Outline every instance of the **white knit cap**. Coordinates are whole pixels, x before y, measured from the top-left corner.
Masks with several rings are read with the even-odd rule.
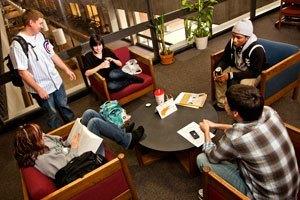
[[[232,32],[239,34],[245,35],[246,36],[250,36],[248,37],[252,36],[253,32],[253,26],[251,21],[247,19],[242,19],[242,20],[237,22],[234,26],[232,30]]]

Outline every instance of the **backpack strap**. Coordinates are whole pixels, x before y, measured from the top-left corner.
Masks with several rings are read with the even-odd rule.
[[[257,44],[253,46],[250,50],[248,55],[250,59],[251,54],[255,48],[260,47],[262,48],[265,53],[265,50],[263,46],[259,44]]]
[[[28,46],[29,42],[28,44],[27,42],[22,36],[18,35],[17,35],[13,37],[12,41],[17,41],[21,46],[23,51],[27,57],[28,59],[28,50],[29,52]]]

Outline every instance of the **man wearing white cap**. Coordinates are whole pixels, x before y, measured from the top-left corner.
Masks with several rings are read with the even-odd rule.
[[[251,20],[243,19],[235,24],[232,30],[232,37],[228,43],[225,48],[224,54],[217,66],[219,70],[223,72],[219,74],[214,73],[214,77],[216,88],[216,97],[217,101],[214,105],[214,108],[218,111],[224,110],[225,94],[227,88],[231,85],[239,83],[241,84],[255,86],[259,83],[261,71],[263,70],[266,65],[266,60],[265,51],[262,45],[258,44],[256,35],[253,32],[253,26]]]

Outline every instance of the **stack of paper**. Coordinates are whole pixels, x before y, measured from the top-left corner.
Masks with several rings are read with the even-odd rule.
[[[176,97],[175,102],[178,105],[185,106],[195,108],[203,107],[204,104],[207,97],[207,94],[203,93],[194,93],[182,92]]]
[[[156,109],[157,110],[159,114],[162,119],[168,116],[174,112],[177,111],[177,108],[173,99],[174,98],[171,98],[169,99],[165,102],[157,106]]]
[[[187,125],[176,132],[179,134],[194,145],[194,146],[199,147],[205,142],[204,134],[197,123],[195,122],[191,122],[191,123]],[[191,131],[195,131],[198,135],[199,137],[195,139],[194,139],[190,133]],[[211,138],[215,137],[214,136],[214,134],[210,133]]]

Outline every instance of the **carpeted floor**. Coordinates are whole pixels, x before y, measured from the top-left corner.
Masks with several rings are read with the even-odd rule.
[[[163,159],[143,168],[139,167],[133,150],[125,151],[125,152],[133,178],[135,184],[137,188],[139,198],[147,200],[158,199],[197,199],[197,192],[201,185],[200,176],[195,177],[190,177],[183,169],[175,157],[170,157]],[[210,59],[210,54],[223,49],[230,36],[230,32],[209,41],[208,49],[203,50],[191,49],[176,55],[176,62],[170,66],[156,65],[155,69],[158,85],[166,90],[168,94],[173,94],[175,97],[180,91],[198,92],[207,92],[210,96],[210,79],[209,75]],[[0,195],[1,199],[22,199],[21,185],[17,167],[12,155],[11,149],[14,132],[9,132],[0,134],[0,175],[1,179],[0,184]],[[274,24],[277,18],[277,13],[273,13],[257,20],[253,23],[255,32],[259,37],[294,44],[300,46],[300,33],[299,28],[293,27],[283,27],[280,31],[275,28]],[[280,115],[284,121],[294,125],[300,128],[300,100],[294,101],[291,98],[291,94],[288,95],[276,102],[272,106]],[[85,109],[92,108],[97,110],[100,103],[95,100],[92,95],[88,95],[70,104],[77,116],[80,116]],[[125,107],[130,114],[136,107],[145,103],[143,97],[125,106]],[[218,112],[220,122],[231,122],[224,112]],[[116,153],[124,151],[124,150],[111,142],[108,142]],[[46,127],[42,117],[38,117],[32,120]]]

